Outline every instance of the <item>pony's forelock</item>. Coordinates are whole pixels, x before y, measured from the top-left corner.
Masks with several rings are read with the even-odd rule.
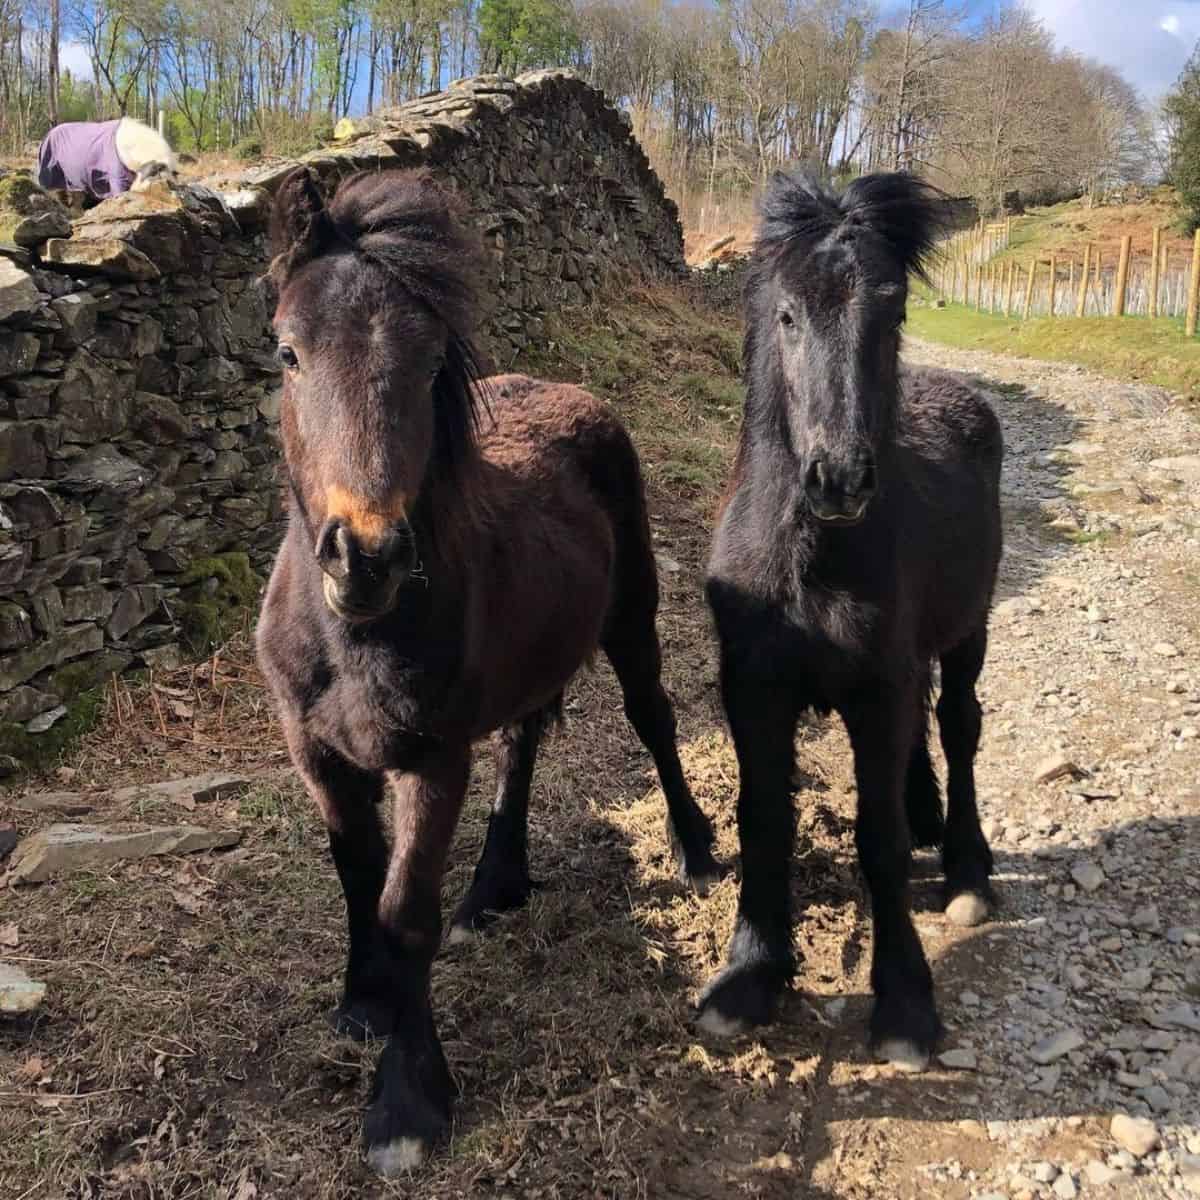
[[[760,201],[760,215],[753,258],[759,267],[772,263],[785,251],[810,248],[838,228],[864,227],[885,240],[902,262],[906,271],[924,279],[938,239],[948,230],[951,220],[950,199],[939,189],[913,175],[898,173],[875,173],[856,178],[840,193],[804,171],[790,174],[778,172],[771,179]]]
[[[478,281],[484,273],[483,248],[455,197],[441,187],[427,169],[359,173],[344,180],[328,204],[313,173],[300,168],[286,177],[276,196],[272,224],[273,258],[267,275],[280,295],[292,280],[302,293],[312,276],[299,277],[302,268],[325,254],[352,255],[361,268],[358,283],[382,309],[389,303],[421,305],[440,320],[447,330],[446,357],[434,385],[436,453],[441,468],[461,478],[475,456],[480,413],[487,408],[488,390],[480,381],[484,372],[476,340]]]

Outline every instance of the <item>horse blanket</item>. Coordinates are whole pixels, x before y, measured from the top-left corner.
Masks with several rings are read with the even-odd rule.
[[[61,189],[86,193],[100,200],[128,191],[135,180],[135,173],[124,164],[118,155],[116,140],[120,119],[104,122],[69,122],[53,127],[39,146],[37,183],[44,189]]]

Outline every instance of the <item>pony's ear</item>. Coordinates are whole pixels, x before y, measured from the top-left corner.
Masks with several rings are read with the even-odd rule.
[[[307,167],[299,167],[288,174],[279,186],[274,200],[270,231],[272,261],[269,273],[277,287],[281,286],[289,273],[320,252],[330,230],[330,224],[323,196],[316,178]]]

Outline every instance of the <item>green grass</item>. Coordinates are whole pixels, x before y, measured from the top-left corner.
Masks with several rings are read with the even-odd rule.
[[[1047,206],[1030,208],[1025,214],[1012,217],[1010,245],[995,256],[998,261],[1012,259],[1024,265],[1035,258],[1043,259],[1053,253],[1063,258],[1081,259],[1085,245],[1099,246],[1109,266],[1113,265],[1121,236],[1128,234],[1134,238],[1135,254],[1147,254],[1154,227],[1165,227],[1173,255],[1190,253],[1190,240],[1183,231],[1186,223],[1184,213],[1172,189],[1163,186],[1142,199],[1124,204],[1099,204],[1091,206],[1082,198]]]
[[[1035,318],[1027,321],[974,311],[957,303],[941,309],[923,306],[910,307],[906,329],[915,336],[960,348],[993,351],[1031,358],[1081,364],[1115,379],[1135,380],[1158,385],[1194,401],[1200,400],[1200,338],[1186,340],[1180,320],[1165,318]]]
[[[547,321],[546,338],[520,356],[518,368],[546,378],[569,380],[614,403],[631,432],[650,480],[682,500],[691,500],[707,515],[725,480],[742,413],[743,393],[740,379],[741,325],[737,313],[711,305],[702,291],[661,285],[639,285],[616,292],[603,303]]]

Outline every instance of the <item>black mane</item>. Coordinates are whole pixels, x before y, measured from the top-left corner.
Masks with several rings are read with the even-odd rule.
[[[790,175],[779,171],[772,177],[760,201],[760,222],[755,242],[754,261],[760,265],[773,261],[781,252],[809,248],[840,227],[869,229],[885,240],[909,272],[925,280],[928,261],[940,236],[947,230],[951,217],[949,198],[936,187],[910,174],[882,173],[858,177],[841,194],[802,171]]]

